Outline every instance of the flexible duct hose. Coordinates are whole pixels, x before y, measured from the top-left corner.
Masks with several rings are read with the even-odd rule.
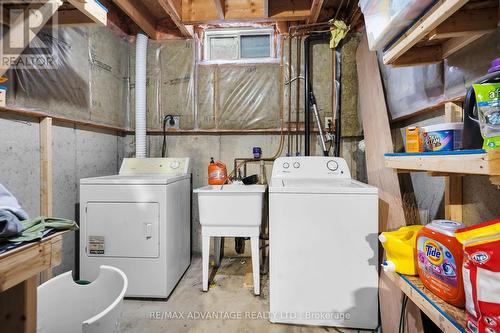
[[[135,83],[135,134],[136,154],[136,158],[146,158],[146,72],[147,50],[148,38],[145,34],[139,33],[136,40],[136,59],[135,72],[136,76]]]

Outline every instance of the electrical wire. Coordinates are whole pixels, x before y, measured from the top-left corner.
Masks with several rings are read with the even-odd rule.
[[[166,157],[166,124],[168,119],[170,119],[170,123],[169,121],[170,126],[171,126],[175,125],[175,121],[173,115],[167,114],[169,115],[165,115],[163,119],[163,130],[162,135],[163,133],[162,152],[162,157]]]
[[[401,306],[400,320],[399,323],[399,333],[404,333],[405,325],[405,312],[408,300],[408,296],[405,294],[404,294]]]

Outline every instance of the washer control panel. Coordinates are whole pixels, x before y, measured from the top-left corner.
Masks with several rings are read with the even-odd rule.
[[[350,172],[347,163],[343,158],[335,157],[312,156],[306,157],[300,156],[302,157],[281,157],[276,160],[273,165],[272,177],[313,178],[351,178]]]

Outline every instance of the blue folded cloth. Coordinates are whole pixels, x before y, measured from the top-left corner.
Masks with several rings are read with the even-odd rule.
[[[24,220],[29,219],[28,214],[22,209],[17,200],[11,192],[4,186],[0,182],[0,210],[5,210],[9,211],[15,215],[16,215],[19,220]]]
[[[0,210],[0,239],[5,238],[11,237],[19,235],[23,231],[23,227],[18,217],[9,210]]]

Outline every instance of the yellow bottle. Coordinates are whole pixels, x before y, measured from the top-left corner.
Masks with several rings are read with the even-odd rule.
[[[402,274],[409,275],[417,275],[417,258],[415,257],[416,237],[419,230],[424,227],[421,225],[414,225],[412,226],[406,226],[394,231],[388,232],[384,232],[379,235],[379,239],[386,253],[386,259],[382,265],[385,270],[395,271]]]

